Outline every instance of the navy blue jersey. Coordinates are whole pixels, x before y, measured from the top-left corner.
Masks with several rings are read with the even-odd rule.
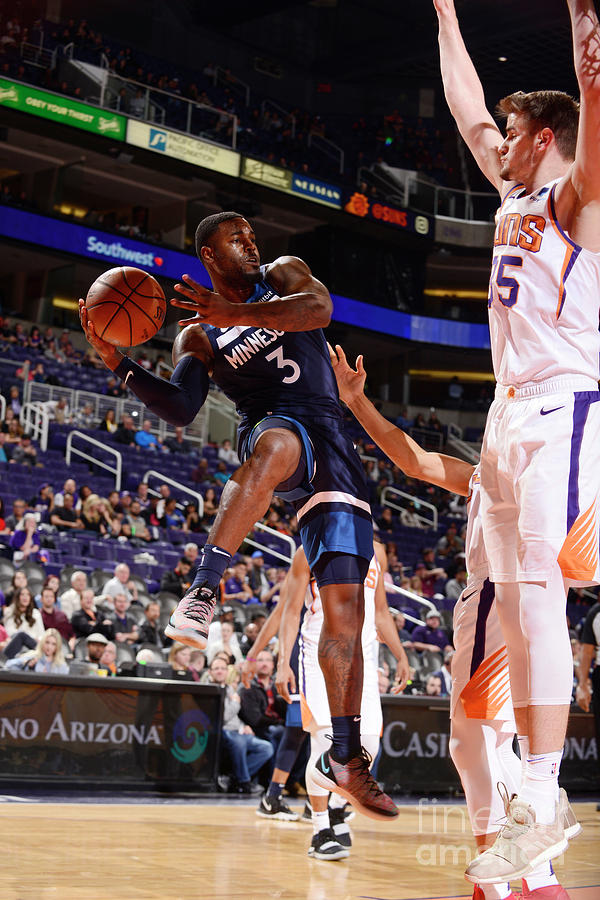
[[[268,415],[293,411],[294,415],[302,417],[326,416],[340,419],[342,415],[337,387],[322,329],[300,332],[285,332],[271,328],[252,326],[231,326],[226,328],[204,325],[204,329],[210,341],[214,356],[212,379],[235,404],[243,425],[255,422]],[[247,303],[265,302],[280,297],[265,277],[266,266],[260,266],[261,277]]]

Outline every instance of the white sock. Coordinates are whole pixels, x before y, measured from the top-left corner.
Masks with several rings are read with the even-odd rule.
[[[553,885],[557,885],[559,883],[554,872],[551,862],[545,862],[533,870],[523,881],[524,889],[528,892],[541,888]]]
[[[312,815],[313,834],[317,834],[321,831],[329,828],[330,826],[329,813],[328,808],[321,812],[322,811],[315,811],[313,808]]]
[[[332,792],[329,799],[329,806],[333,809],[341,809],[346,805],[347,801],[344,797],[339,794]]]
[[[479,885],[479,888],[483,893],[485,900],[503,900],[511,896],[511,889],[509,883],[497,883],[493,884]]]
[[[534,808],[536,815],[536,821],[541,824],[549,824],[554,821],[556,812],[555,808],[559,795],[558,777],[563,750],[541,754],[528,753],[525,771],[520,794],[521,799],[525,800]]]
[[[529,740],[528,735],[517,735],[517,738],[519,747],[521,763],[521,783],[523,783],[525,777],[526,761],[529,754]]]

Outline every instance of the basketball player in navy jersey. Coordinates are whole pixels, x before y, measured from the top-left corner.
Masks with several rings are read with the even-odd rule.
[[[194,582],[171,617],[166,635],[199,648],[205,648],[218,584],[230,560],[255,522],[266,513],[274,492],[295,505],[304,549],[323,599],[324,619],[319,648],[319,661],[325,677],[332,716],[333,744],[317,764],[332,790],[348,795],[358,810],[377,819],[397,816],[397,809],[368,773],[370,760],[360,743],[360,712],[363,676],[361,634],[364,612],[363,584],[372,554],[372,527],[367,488],[359,457],[343,429],[338,393],[322,328],[330,322],[332,303],[329,293],[300,258],[286,256],[262,267],[253,227],[237,212],[223,212],[205,218],[196,230],[196,250],[211,279],[214,290],[205,289],[187,274],[175,288],[180,296],[171,303],[196,314],[185,322],[173,345],[174,372],[169,383],[154,376],[98,337],[80,300],[80,317],[86,336],[106,364],[151,411],[173,425],[189,425],[206,399],[210,378],[235,402],[240,418],[238,450],[242,465],[224,487],[219,509],[200,560]]]

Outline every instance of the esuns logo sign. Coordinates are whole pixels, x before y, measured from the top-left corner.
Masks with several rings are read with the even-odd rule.
[[[166,152],[167,146],[167,132],[152,128],[151,127],[148,143],[149,148],[157,151]]]
[[[207,715],[198,709],[192,709],[182,714],[175,723],[173,730],[173,745],[170,752],[176,759],[183,763],[191,763],[199,759],[205,751],[208,741],[211,724]]]
[[[88,253],[101,256],[105,256],[113,259],[127,261],[137,265],[151,268],[162,266],[164,261],[162,257],[155,256],[153,252],[144,252],[127,247],[120,241],[114,241],[110,243],[100,239],[93,234],[88,236],[86,245],[86,249]]]

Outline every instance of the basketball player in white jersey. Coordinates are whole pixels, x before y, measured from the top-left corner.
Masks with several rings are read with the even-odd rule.
[[[323,860],[338,860],[348,856],[351,841],[348,829],[341,821],[336,826],[330,819],[328,782],[319,781],[319,773],[314,764],[328,748],[331,719],[324,677],[319,665],[318,648],[323,620],[323,607],[316,583],[311,574],[304,551],[301,546],[296,553],[287,577],[279,635],[279,654],[276,681],[278,692],[289,702],[299,692],[304,730],[311,733],[311,756],[306,769],[306,785],[312,807],[313,839],[308,852],[311,857]],[[364,677],[361,707],[361,743],[373,761],[378,754],[383,722],[378,683],[378,633],[398,662],[395,692],[402,690],[409,678],[409,664],[387,604],[381,568],[387,568],[385,549],[377,542],[364,585],[365,609],[361,640],[364,664]],[[306,608],[300,631],[299,680],[298,686],[290,664],[290,654],[296,638],[303,604]],[[331,805],[335,812],[343,807],[347,799],[360,811],[364,812],[353,797],[332,794]]]
[[[526,875],[538,864],[561,854],[565,841],[558,808],[558,775],[566,731],[572,684],[572,656],[566,620],[566,579],[585,584],[598,581],[600,395],[598,389],[600,338],[598,330],[600,293],[600,168],[597,161],[600,132],[600,31],[593,0],[566,0],[572,22],[575,67],[581,95],[581,109],[571,97],[556,91],[511,94],[500,102],[499,111],[507,118],[505,139],[485,106],[482,87],[463,41],[452,0],[433,0],[438,15],[442,75],[447,101],[461,133],[481,169],[500,193],[488,303],[493,364],[497,382],[496,397],[489,411],[481,458],[481,519],[491,581],[495,582],[498,611],[507,648],[518,733],[530,737],[526,765],[518,795],[507,804],[507,824],[494,844],[467,869],[467,878],[486,884]]]
[[[412,478],[433,483],[447,490],[468,496],[468,521],[466,543],[467,585],[455,605],[453,622],[455,654],[452,663],[451,720],[450,751],[463,785],[473,832],[478,848],[484,849],[494,844],[504,812],[503,799],[495,788],[500,781],[511,795],[519,789],[521,764],[512,749],[515,726],[510,689],[507,652],[495,604],[495,585],[488,580],[488,566],[481,526],[479,469],[459,459],[424,450],[404,432],[385,419],[364,394],[366,375],[362,358],[358,357],[356,371],[349,366],[342,348],[337,345],[335,353],[330,346],[330,355],[340,395],[369,435],[394,463]],[[566,892],[558,882],[548,861],[539,865],[523,879],[523,898],[530,900],[569,900]],[[482,885],[476,882],[472,900],[501,900],[514,897],[507,882]],[[563,790],[559,800],[565,838],[574,837],[580,829]],[[520,737],[522,758],[526,738]]]

